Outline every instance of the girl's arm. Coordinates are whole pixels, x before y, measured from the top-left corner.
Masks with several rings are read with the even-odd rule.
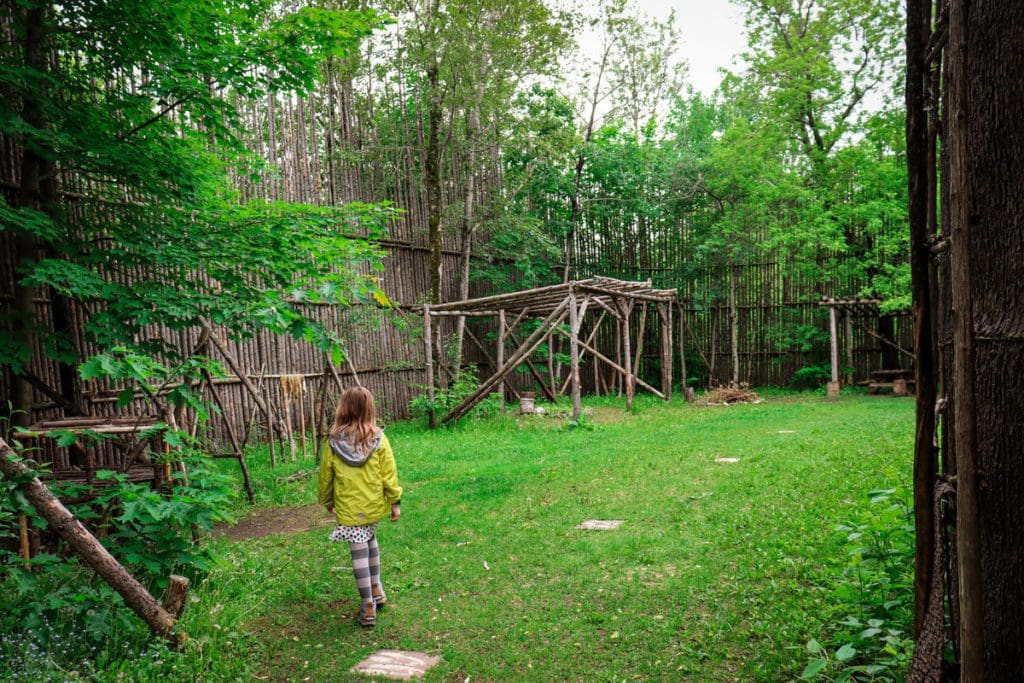
[[[334,504],[334,469],[332,463],[332,453],[329,444],[325,442],[321,455],[320,464],[318,490],[318,504],[326,506],[330,510]]]
[[[390,505],[394,505],[400,501],[402,495],[403,489],[398,483],[397,468],[392,449],[389,441],[385,435],[382,435],[380,446],[381,452],[379,455],[380,461],[381,474],[386,502]]]

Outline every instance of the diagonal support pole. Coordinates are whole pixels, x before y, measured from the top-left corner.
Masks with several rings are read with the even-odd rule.
[[[493,390],[504,378],[508,374],[526,358],[535,351],[552,332],[563,321],[567,314],[568,297],[552,310],[535,331],[529,335],[520,347],[513,353],[505,364],[497,372],[482,383],[480,387],[449,412],[441,422],[445,423],[461,418],[485,396]]]

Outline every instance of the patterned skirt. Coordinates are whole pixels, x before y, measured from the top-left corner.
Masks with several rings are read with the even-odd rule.
[[[329,540],[333,542],[366,543],[372,539],[379,524],[379,522],[369,524],[355,526],[339,525],[330,533]]]

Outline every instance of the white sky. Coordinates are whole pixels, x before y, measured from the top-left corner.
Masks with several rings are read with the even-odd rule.
[[[721,79],[719,69],[731,66],[734,58],[746,47],[742,10],[728,0],[635,0],[638,9],[649,16],[661,19],[666,18],[671,10],[675,9],[682,38],[680,53],[690,67],[686,81],[703,94],[708,95],[717,87]]]

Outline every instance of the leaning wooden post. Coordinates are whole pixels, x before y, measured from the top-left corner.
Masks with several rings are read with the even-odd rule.
[[[505,313],[505,309],[501,308],[498,312],[498,330],[497,351],[496,364],[498,367],[495,372],[499,371],[504,364],[505,352],[506,318]],[[499,385],[499,408],[501,412],[505,412],[505,384]]]
[[[830,344],[831,358],[831,378],[827,390],[827,394],[831,397],[838,396],[840,387],[839,372],[838,329],[837,331],[837,314],[835,305],[829,305]]]
[[[159,636],[168,639],[177,646],[185,641],[185,633],[175,632],[176,616],[162,606],[103,546],[67,509],[49,490],[29,468],[16,458],[16,454],[4,440],[0,438],[0,472],[11,481],[16,481],[29,502],[47,522],[50,528],[63,538],[101,577],[109,585],[121,595],[127,605]],[[172,583],[180,586],[183,582],[187,588],[188,580],[182,577],[171,576]]]
[[[229,440],[234,451],[235,458],[238,462],[243,476],[243,484],[250,504],[255,504],[254,490],[245,457],[225,408],[216,389],[211,373],[205,369],[203,373],[210,391],[212,400],[221,413]]]
[[[283,440],[286,434],[285,428],[279,414],[273,409],[271,404],[252,383],[247,374],[243,372],[238,362],[228,350],[225,344],[219,340],[216,335],[211,334],[209,340],[218,350],[231,370],[249,393],[267,420],[268,428],[268,437],[271,441],[270,448],[272,462],[274,456],[273,431],[277,432],[278,436]],[[272,466],[277,464],[273,462]]]
[[[431,405],[433,404],[435,397],[433,358],[432,339],[431,314],[429,305],[424,305],[424,332],[425,354],[425,367],[426,373],[427,395]],[[436,427],[436,412],[431,408],[427,412],[428,422],[428,426],[432,428]]]
[[[579,366],[579,341],[580,317],[574,290],[570,289],[569,298],[570,342],[570,366],[573,409],[572,420],[578,421],[581,414],[581,400]]]

